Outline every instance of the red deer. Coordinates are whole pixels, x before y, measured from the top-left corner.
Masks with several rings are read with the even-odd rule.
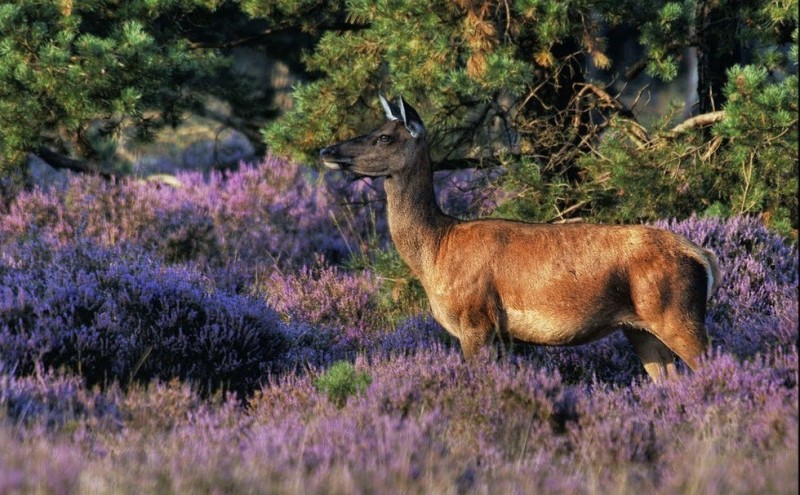
[[[320,150],[320,157],[327,168],[347,170],[363,176],[384,177],[390,235],[401,257],[424,286],[434,318],[459,341],[464,355],[468,359],[496,336],[540,345],[570,345],[586,343],[621,329],[642,361],[646,371],[655,382],[676,372],[673,352],[694,371],[706,349],[707,337],[704,327],[706,305],[720,278],[714,254],[674,233],[641,225],[617,226],[580,223],[540,224],[498,219],[460,220],[444,214],[436,203],[425,127],[416,110],[401,98],[396,105],[379,96],[388,121],[368,134],[337,143]]]

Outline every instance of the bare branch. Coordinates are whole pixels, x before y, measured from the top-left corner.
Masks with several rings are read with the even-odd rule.
[[[564,223],[577,222],[582,220],[580,218],[574,219],[566,218],[565,216],[585,206],[591,202],[588,200],[582,200],[570,206],[562,211],[557,210],[557,216],[548,219],[546,223]]]
[[[295,27],[288,22],[266,28],[257,33],[239,38],[220,42],[200,41],[193,41],[189,43],[189,48],[193,50],[206,49],[230,49],[245,45],[251,45],[261,43],[265,39],[276,34],[281,34],[291,30]],[[369,24],[359,24],[342,22],[328,24],[324,26],[324,30],[337,31],[360,31],[368,28]]]
[[[639,76],[645,69],[649,61],[649,56],[645,56],[627,68],[624,73],[624,77],[629,80],[632,80]]]
[[[725,111],[715,111],[713,112],[707,113],[695,116],[688,119],[682,123],[672,128],[669,132],[672,133],[681,133],[695,128],[708,126],[714,124],[723,120],[725,116]]]

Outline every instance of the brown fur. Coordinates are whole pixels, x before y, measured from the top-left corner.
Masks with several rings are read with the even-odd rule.
[[[433,195],[432,174],[425,136],[412,137],[402,121],[391,120],[371,133],[324,149],[320,155],[329,167],[349,169],[362,175],[385,176],[390,233],[401,256],[422,283],[436,320],[459,340],[466,358],[498,335],[536,344],[563,345],[587,343],[621,328],[641,358],[648,374],[656,381],[675,371],[672,351],[694,370],[706,349],[707,338],[703,327],[708,293],[709,273],[715,286],[719,273],[713,254],[674,233],[643,226],[606,226],[586,224],[548,225],[493,219],[462,221],[442,214]]]

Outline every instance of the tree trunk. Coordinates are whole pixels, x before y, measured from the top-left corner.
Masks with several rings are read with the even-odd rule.
[[[723,88],[726,81],[726,71],[735,64],[743,62],[744,51],[740,38],[740,14],[743,8],[740,0],[730,0],[714,6],[710,0],[699,0],[697,5],[696,28],[697,39],[698,103],[697,113],[703,114],[720,110],[724,102]]]

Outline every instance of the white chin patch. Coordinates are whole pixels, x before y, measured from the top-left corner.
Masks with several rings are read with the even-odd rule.
[[[342,169],[341,168],[341,167],[338,163],[329,161],[323,161],[324,166],[329,169],[336,170]]]

